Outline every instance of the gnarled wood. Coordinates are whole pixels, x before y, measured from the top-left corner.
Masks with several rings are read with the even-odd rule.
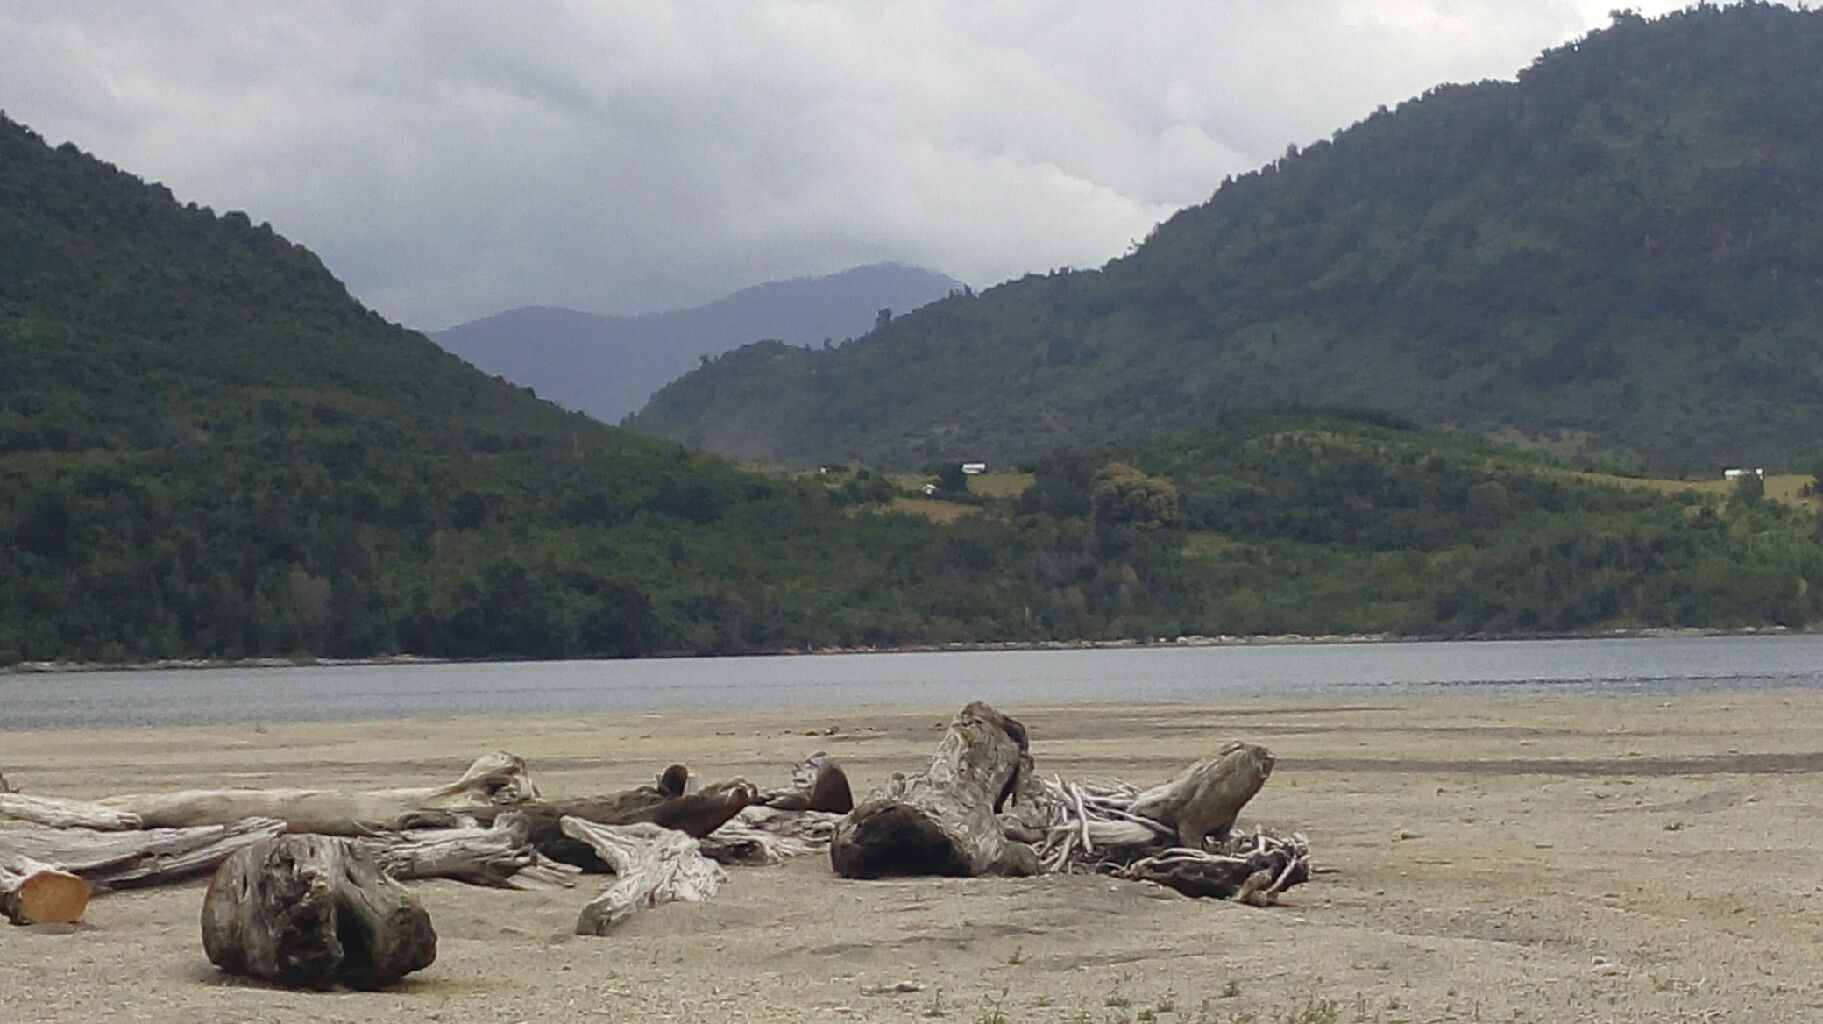
[[[204,948],[210,961],[229,973],[255,977],[284,986],[322,989],[340,984],[357,989],[380,989],[435,961],[437,939],[428,914],[412,892],[383,873],[371,855],[349,840],[315,835],[288,835],[261,841],[233,855],[219,868],[205,896],[201,919]]]
[[[539,856],[530,841],[531,820],[523,813],[511,812],[495,817],[493,824],[379,833],[355,840],[354,845],[374,858],[388,876],[400,880],[434,878],[445,878],[482,886],[513,887],[513,880],[523,871],[534,866]]]
[[[53,828],[19,828],[0,831],[0,861],[17,856],[49,864],[84,878],[97,892],[180,881],[209,872],[238,850],[282,833],[285,825],[277,820],[254,818],[222,826],[118,832]]]
[[[1274,758],[1263,746],[1238,741],[1226,743],[1216,755],[1197,762],[1168,782],[1140,792],[1126,809],[1132,813],[1175,828],[1181,846],[1194,848],[1201,847],[1206,837],[1224,841],[1243,807],[1257,794],[1273,770]]]
[[[788,789],[763,794],[760,800],[765,806],[786,810],[827,812],[842,815],[852,811],[855,804],[845,771],[824,751],[816,751],[794,768],[792,784]]]
[[[590,846],[618,877],[615,883],[584,907],[579,915],[576,930],[578,934],[601,935],[633,913],[668,901],[704,901],[715,894],[727,877],[719,865],[703,856],[696,839],[678,831],[647,822],[625,825],[601,825],[577,818],[565,818],[560,825],[567,835]]]
[[[19,856],[8,857],[0,856],[0,913],[15,925],[73,923],[82,919],[90,896],[90,886],[83,879],[54,865]]]
[[[784,809],[772,806],[757,805],[745,808],[733,819],[698,841],[702,854],[722,864],[771,865],[790,858],[821,852],[827,849],[842,815],[823,811]]]
[[[1112,870],[1116,876],[1161,884],[1193,897],[1234,898],[1254,906],[1271,906],[1284,890],[1308,880],[1311,875],[1309,842],[1300,834],[1283,836],[1261,830],[1251,835],[1233,834],[1208,849],[1172,849]]]
[[[744,780],[738,779],[675,796],[666,786],[645,786],[615,794],[529,802],[515,809],[529,818],[531,843],[543,856],[596,873],[613,870],[588,843],[575,839],[562,826],[563,819],[573,817],[600,825],[624,825],[650,823],[695,837],[706,836],[758,800],[757,788]],[[675,777],[681,765],[667,770],[666,777]]]
[[[228,824],[255,817],[283,820],[290,832],[348,836],[360,835],[407,816],[420,813],[471,814],[501,811],[537,797],[522,759],[504,752],[480,757],[458,780],[444,786],[349,792],[305,789],[220,789],[115,796],[92,802],[0,795],[0,815],[51,825],[84,824],[88,827],[190,827]],[[101,815],[118,815],[118,825],[100,825]]]
[[[1007,838],[996,816],[1015,793],[1020,775],[1031,770],[1024,725],[979,701],[962,708],[948,727],[930,767],[914,775],[894,775],[883,791],[857,807],[837,825],[830,848],[832,864],[837,873],[850,878],[873,878],[896,875],[1030,875],[1041,869],[1033,847]]]

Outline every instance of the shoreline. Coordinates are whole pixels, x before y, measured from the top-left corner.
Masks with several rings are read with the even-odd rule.
[[[130,663],[37,661],[0,666],[0,676],[120,672],[199,671],[230,669],[262,669],[539,663],[574,661],[637,661],[923,653],[1022,652],[1374,644],[1482,643],[1532,641],[1717,638],[1819,635],[1816,629],[1780,626],[1726,628],[1688,627],[1650,627],[1544,633],[1435,635],[1355,634],[1198,635],[1142,640],[1126,638],[1107,640],[993,641],[846,647],[785,648],[724,655],[664,653],[632,658],[600,658],[548,659],[505,656],[494,658],[443,658],[404,654],[360,658],[286,657],[169,659]]]

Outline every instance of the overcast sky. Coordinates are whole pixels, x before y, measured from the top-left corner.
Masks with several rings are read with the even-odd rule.
[[[1622,0],[1217,0],[1074,2],[499,2],[204,2],[8,0],[0,10],[0,108],[57,142],[67,140],[219,211],[243,209],[317,251],[362,300],[413,327],[436,328],[519,304],[544,303],[617,313],[692,305],[744,285],[886,259],[927,265],[982,286],[1031,270],[1100,265],[1176,208],[1205,199],[1220,181],[1441,82],[1510,76],[1541,50],[1596,28]],[[1647,0],[1645,14],[1683,5]]]

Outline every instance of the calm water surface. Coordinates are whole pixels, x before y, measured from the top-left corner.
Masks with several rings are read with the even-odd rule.
[[[1704,689],[1823,686],[1823,636],[1299,645],[1068,651],[919,653],[705,659],[142,671],[0,676],[0,730],[137,725],[392,718],[414,716],[711,707],[880,704],[959,704],[975,697],[1001,703],[1102,700],[1163,701],[1266,697],[1342,700],[1401,694],[1533,691],[1672,694]]]

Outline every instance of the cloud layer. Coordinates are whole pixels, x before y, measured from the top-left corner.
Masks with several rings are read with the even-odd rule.
[[[66,139],[218,210],[242,209],[315,249],[364,301],[413,326],[435,328],[526,302],[627,313],[694,303],[751,283],[889,259],[927,265],[979,284],[1062,265],[1094,266],[1124,249],[1175,208],[1205,199],[1224,175],[1243,171],[1440,82],[1509,76],[1541,50],[1603,24],[1612,0],[1140,0],[1118,3],[954,2],[386,3],[350,0],[293,3],[14,1],[0,11],[0,108],[58,142]]]

